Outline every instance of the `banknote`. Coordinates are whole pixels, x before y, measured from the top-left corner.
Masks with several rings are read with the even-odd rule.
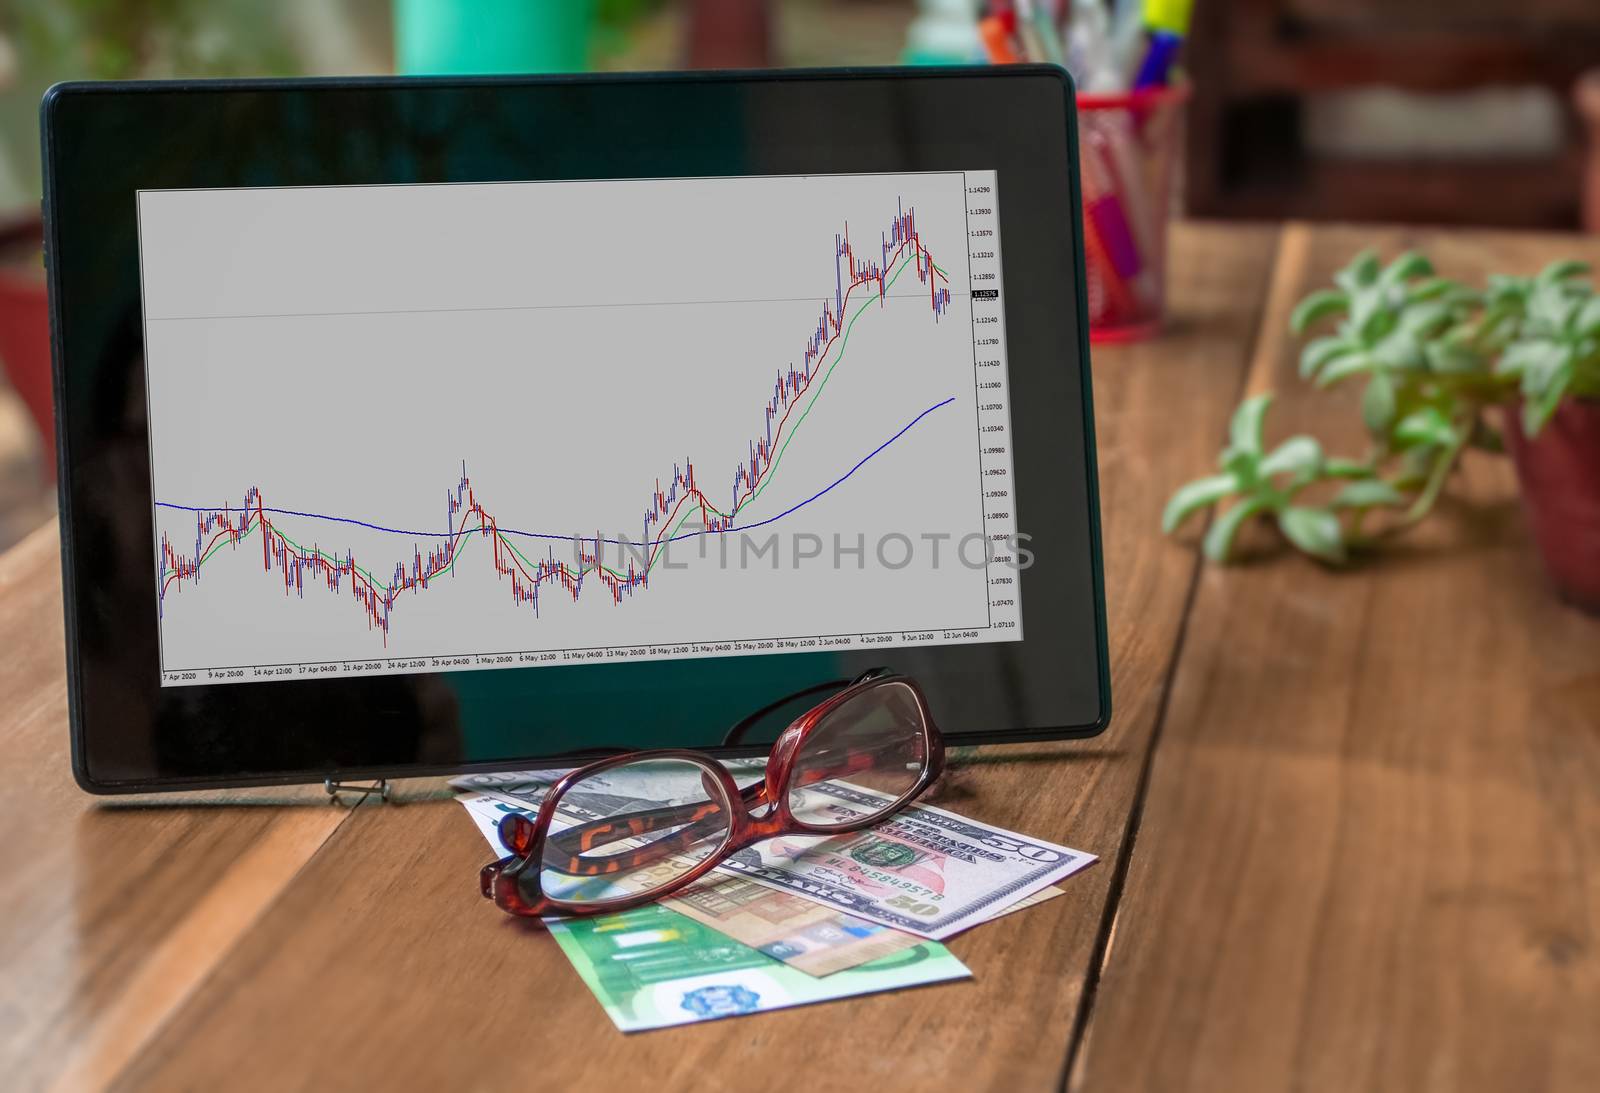
[[[812,976],[825,976],[917,945],[922,939],[836,910],[802,897],[776,890],[739,877],[715,877],[662,900],[662,905]]]
[[[797,894],[859,918],[918,935],[941,940],[990,919],[1009,906],[1066,878],[1096,860],[1093,855],[997,828],[930,806],[914,805],[865,831],[825,839],[778,837],[737,852],[720,868],[778,890]],[[827,813],[842,823],[881,809],[887,798],[870,790],[834,780],[805,787],[810,814]]]
[[[971,972],[939,943],[922,940],[897,952],[823,978],[811,976],[662,905],[652,904],[631,910],[597,917],[547,920],[551,934],[619,1029],[633,1031],[697,1022],[971,977]]]
[[[548,770],[483,773],[478,773],[459,776],[449,780],[449,786],[460,793],[517,792],[538,796],[574,767]]]
[[[853,917],[928,938],[943,939],[988,920],[1021,899],[1055,884],[1095,861],[1093,855],[991,826],[928,805],[913,805],[869,830],[838,836],[781,836],[738,851],[717,870],[807,899]],[[650,795],[656,790],[621,770],[607,784],[584,784],[589,793],[562,798],[570,823],[659,801]],[[834,779],[804,787],[806,812],[830,816],[842,824],[880,810],[889,797]],[[518,811],[536,808],[548,784],[486,786],[482,794]],[[754,767],[745,776],[760,776]]]
[[[767,887],[740,877],[719,877],[701,882],[663,901],[663,905],[813,976],[825,976],[919,944],[918,936],[877,924],[796,895]],[[985,922],[1031,907],[1063,894],[1061,887],[1051,886],[1003,908]]]
[[[992,921],[1041,904],[1065,894],[1065,888],[1060,885],[1054,885],[1041,890],[1003,907],[983,921]]]

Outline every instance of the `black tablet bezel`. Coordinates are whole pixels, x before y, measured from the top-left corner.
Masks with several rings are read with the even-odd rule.
[[[111,334],[90,338],[71,325],[93,317],[90,289],[125,291],[126,249],[106,251],[104,268],[87,275],[89,231],[132,221],[134,195],[87,176],[76,106],[93,102],[101,141],[116,123],[146,130],[123,135],[158,139],[161,104],[215,109],[217,148],[232,134],[227,108],[268,96],[317,97],[363,95],[376,104],[388,96],[458,95],[457,103],[543,94],[604,103],[672,94],[781,110],[840,91],[871,91],[891,114],[938,107],[959,114],[960,144],[969,154],[985,147],[1001,169],[1002,253],[1014,405],[1019,371],[1026,370],[1025,392],[1082,417],[1026,420],[1035,410],[1018,407],[1016,488],[1019,516],[1032,508],[1066,545],[1045,547],[1046,573],[1022,576],[1024,652],[1002,662],[998,674],[1020,673],[1019,680],[995,680],[996,669],[973,658],[986,646],[941,646],[931,659],[953,673],[951,701],[963,700],[974,687],[986,694],[972,721],[1073,706],[1075,716],[1001,729],[970,729],[957,721],[946,734],[952,746],[1095,736],[1110,722],[1110,690],[1087,329],[1074,95],[1067,73],[1051,65],[1005,68],[876,69],[590,76],[203,81],[57,85],[41,103],[46,240],[55,387],[69,702],[74,776],[91,793],[124,793],[424,775],[569,764],[592,751],[362,761],[362,747],[376,747],[349,718],[319,726],[333,738],[298,741],[303,758],[278,768],[205,769],[204,748],[232,727],[266,723],[259,708],[279,703],[313,730],[324,706],[315,696],[345,694],[355,706],[378,685],[360,679],[230,684],[182,689],[226,694],[179,714],[201,767],[140,770],[98,760],[141,717],[149,734],[174,715],[151,670],[148,689],[107,667],[107,654],[85,651],[86,632],[100,651],[107,627],[154,628],[153,612],[122,606],[130,585],[102,597],[80,569],[90,548],[79,537],[107,526],[105,464],[88,462],[99,442],[84,410],[94,380]],[[310,180],[292,170],[288,184],[626,177],[600,172],[468,172],[447,165],[421,175]],[[1071,696],[1049,693],[1067,677],[1049,655],[1093,650],[1092,673],[1078,666]],[[786,162],[779,135],[744,132],[762,165]],[[864,166],[817,144],[824,159],[811,173],[895,168],[879,161]],[[949,169],[937,153],[916,145],[898,169]],[[640,680],[639,664],[586,665],[615,681]],[[196,186],[218,184],[209,159],[186,171]],[[710,164],[703,174],[783,173]],[[709,749],[729,756],[762,754],[762,745]],[[896,662],[896,648],[847,660]],[[484,674],[524,676],[556,669],[533,667]],[[721,726],[707,725],[705,741],[673,741],[709,747]],[[330,688],[295,700],[288,687]],[[1068,474],[1059,477],[1049,455],[1065,456]],[[1031,603],[1028,583],[1051,594]],[[132,491],[140,476],[132,472],[118,487]],[[170,183],[171,164],[150,174]],[[318,747],[338,759],[309,759]],[[326,110],[311,110],[313,129]],[[142,470],[148,499],[148,453]],[[107,211],[125,195],[126,209]]]

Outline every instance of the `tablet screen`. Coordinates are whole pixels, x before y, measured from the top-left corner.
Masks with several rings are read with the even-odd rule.
[[[161,681],[166,686],[1022,640],[1014,577],[1026,547],[1014,516],[997,177],[984,170],[418,185],[147,190],[137,194]]]
[[[863,672],[882,666],[916,678],[952,745],[1093,735],[1108,723],[1109,702],[1072,89],[1059,67],[1008,66],[803,73],[64,84],[44,102],[46,250],[55,340],[69,703],[78,781],[96,792],[551,766],[630,747],[690,747],[757,755],[803,710]]]

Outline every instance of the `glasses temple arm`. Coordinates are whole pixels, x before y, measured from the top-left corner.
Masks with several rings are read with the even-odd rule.
[[[825,691],[839,691],[870,679],[889,674],[890,670],[885,667],[874,667],[849,680],[838,679],[815,684],[787,694],[747,715],[728,729],[722,743],[725,748],[738,745],[747,731],[764,716],[804,696]]]
[[[767,704],[747,715],[729,728],[724,735],[722,746],[727,747],[737,746],[741,743],[745,733],[765,716],[802,697],[828,690],[838,690],[849,684],[846,680],[832,680],[807,687],[785,695]]]

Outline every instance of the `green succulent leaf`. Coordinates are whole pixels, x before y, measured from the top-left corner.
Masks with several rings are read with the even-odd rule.
[[[1407,496],[1389,482],[1376,478],[1348,483],[1330,502],[1330,507],[1337,509],[1366,509],[1380,506],[1403,507],[1408,501]]]
[[[1193,513],[1210,505],[1236,491],[1239,487],[1238,479],[1229,473],[1202,478],[1189,482],[1175,491],[1165,507],[1162,517],[1162,528],[1165,533],[1171,534]]]
[[[1554,415],[1572,380],[1573,369],[1571,364],[1558,368],[1541,390],[1523,403],[1523,430],[1528,437],[1536,436]]]
[[[1377,252],[1369,249],[1361,252],[1346,267],[1335,274],[1334,281],[1349,293],[1372,284],[1377,280],[1381,267]]]
[[[1349,297],[1345,292],[1328,289],[1323,289],[1311,293],[1296,306],[1291,314],[1290,325],[1292,332],[1298,335],[1302,334],[1313,324],[1326,317],[1341,314],[1347,311],[1350,305]]]
[[[1323,388],[1330,387],[1353,375],[1372,371],[1377,367],[1372,356],[1364,352],[1347,354],[1333,359],[1320,371],[1315,380],[1316,386]]]
[[[1414,251],[1408,251],[1397,257],[1382,273],[1382,280],[1389,285],[1397,285],[1417,277],[1430,276],[1435,272],[1432,263],[1423,255]]]
[[[1464,290],[1458,283],[1442,277],[1430,277],[1411,286],[1408,291],[1408,299],[1413,302],[1419,302],[1438,299],[1444,297],[1455,297],[1462,294]]]
[[[1554,380],[1557,375],[1564,370],[1571,371],[1573,364],[1573,352],[1571,347],[1557,342],[1536,343],[1536,351],[1529,354],[1527,362],[1520,375],[1520,387],[1525,398],[1537,398]]]
[[[1339,563],[1347,560],[1342,526],[1336,514],[1324,507],[1288,506],[1278,514],[1279,527],[1290,541],[1301,550],[1325,561]]]
[[[1238,407],[1230,423],[1230,446],[1237,451],[1259,455],[1263,449],[1264,419],[1274,397],[1269,393],[1248,398]]]
[[[1370,433],[1379,436],[1385,436],[1394,420],[1397,410],[1397,398],[1394,383],[1388,374],[1381,370],[1376,370],[1369,381],[1362,397],[1362,413],[1364,422]]]
[[[1514,335],[1517,316],[1510,308],[1493,306],[1487,308],[1475,326],[1464,326],[1460,331],[1460,337],[1481,346],[1487,351],[1503,347],[1509,338]]]
[[[1593,337],[1600,337],[1600,295],[1592,295],[1585,302],[1574,321],[1574,329],[1579,335]]]
[[[1581,300],[1569,291],[1565,285],[1559,282],[1540,283],[1529,298],[1527,308],[1528,322],[1553,334],[1566,329],[1577,313],[1581,305]]]
[[[1505,350],[1495,368],[1496,374],[1507,376],[1521,376],[1530,372],[1539,373],[1549,373],[1559,364],[1554,355],[1562,353],[1561,348],[1547,341],[1516,342]]]
[[[1533,282],[1531,278],[1491,274],[1487,279],[1486,301],[1490,307],[1520,313],[1525,306],[1526,300],[1532,290]]]
[[[1331,478],[1346,479],[1366,479],[1375,476],[1376,471],[1372,464],[1334,457],[1326,460],[1323,467],[1323,474]]]
[[[1420,408],[1403,417],[1394,428],[1394,435],[1399,439],[1413,445],[1429,445],[1446,447],[1456,442],[1455,429],[1444,413],[1436,406],[1428,405]]]
[[[1298,476],[1313,477],[1321,470],[1323,457],[1321,445],[1315,438],[1308,435],[1296,435],[1286,440],[1261,460],[1258,469],[1261,475],[1268,476],[1284,473],[1292,473]]]
[[[1559,260],[1549,264],[1536,275],[1535,281],[1540,283],[1547,284],[1563,281],[1571,277],[1589,273],[1592,267],[1589,263],[1578,260]]]
[[[1350,322],[1362,344],[1374,345],[1393,329],[1398,319],[1381,287],[1358,292],[1353,298]]]
[[[1372,360],[1384,369],[1406,371],[1413,371],[1423,369],[1425,362],[1422,345],[1414,335],[1401,328],[1384,339],[1372,352]]]
[[[1248,519],[1269,507],[1271,501],[1262,494],[1242,499],[1218,515],[1207,530],[1202,546],[1204,556],[1213,562],[1224,563],[1230,559],[1234,541],[1240,528]]]
[[[1406,305],[1401,313],[1400,328],[1415,336],[1419,336],[1433,333],[1451,320],[1451,306],[1445,301],[1423,301]]]
[[[1303,348],[1299,361],[1299,373],[1302,378],[1311,378],[1322,366],[1344,354],[1351,352],[1354,347],[1344,338],[1336,336],[1327,336],[1312,340]]]
[[[1239,484],[1239,492],[1244,493],[1252,492],[1262,480],[1258,468],[1261,458],[1261,454],[1238,450],[1230,445],[1221,452],[1220,462],[1223,472],[1234,477]]]

